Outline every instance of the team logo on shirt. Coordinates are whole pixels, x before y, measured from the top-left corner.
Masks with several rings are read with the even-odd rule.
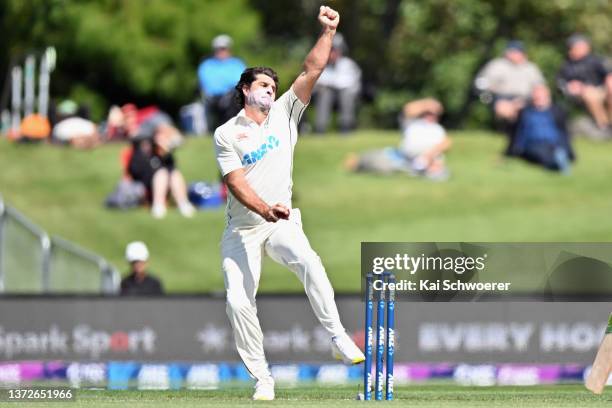
[[[248,137],[248,133],[244,132],[246,133],[240,133],[236,136],[236,140],[239,141],[246,140]]]
[[[280,140],[274,136],[270,135],[267,139],[267,143],[263,143],[257,150],[247,153],[243,156],[242,161],[243,166],[253,164],[263,159],[269,151],[276,149],[280,144]]]

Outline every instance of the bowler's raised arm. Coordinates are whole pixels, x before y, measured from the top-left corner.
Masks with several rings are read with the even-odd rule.
[[[319,12],[318,19],[323,28],[321,33],[315,45],[307,56],[304,62],[303,71],[293,83],[293,90],[300,100],[305,104],[309,102],[314,85],[327,64],[332,46],[332,41],[339,23],[340,17],[338,12],[326,6],[321,6]]]

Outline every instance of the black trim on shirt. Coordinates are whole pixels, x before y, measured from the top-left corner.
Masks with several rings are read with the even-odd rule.
[[[307,105],[304,105],[302,108],[302,109],[298,115],[297,122],[296,121],[296,126],[299,126],[299,124],[303,115],[304,112],[307,107]]]
[[[298,97],[296,95],[296,99],[293,102],[291,108],[289,112],[288,123],[289,130],[290,148],[290,181],[292,181],[293,161],[294,148],[292,140],[292,132],[291,123],[292,113],[296,103],[298,101]],[[291,187],[289,187],[289,191],[291,192]],[[297,129],[297,125],[296,123],[296,127]],[[291,182],[290,185],[292,184]]]

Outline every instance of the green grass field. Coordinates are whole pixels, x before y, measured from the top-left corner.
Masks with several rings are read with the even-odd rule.
[[[346,153],[397,144],[399,133],[386,131],[361,131],[352,137],[304,137],[297,146],[294,176],[295,206],[302,209],[305,230],[326,266],[334,287],[340,292],[358,290],[359,253],[360,241],[612,241],[612,191],[610,187],[612,146],[579,140],[577,146],[579,160],[570,177],[563,177],[517,161],[502,161],[499,154],[504,144],[501,136],[483,132],[459,132],[452,134],[456,145],[447,158],[453,175],[447,183],[435,183],[399,175],[385,178],[347,173],[341,166]],[[120,176],[119,163],[120,145],[108,145],[88,152],[47,145],[16,145],[0,139],[0,192],[8,202],[49,231],[99,253],[124,270],[123,250],[130,240],[145,240],[152,251],[151,269],[162,278],[169,292],[222,291],[223,282],[219,267],[219,241],[224,225],[223,209],[201,212],[193,219],[184,219],[173,209],[165,220],[153,220],[144,208],[127,212],[107,211],[102,204]],[[178,153],[178,161],[188,180],[215,180],[217,176],[210,138],[188,139]],[[260,292],[302,292],[301,286],[293,274],[266,260]]]
[[[61,403],[56,402],[18,403],[19,407],[39,408],[44,407],[128,407],[133,408],[162,406],[187,408],[198,407],[241,407],[264,406],[291,407],[356,407],[381,403],[373,402],[355,401],[356,388],[348,387],[313,387],[277,389],[277,399],[272,402],[255,402],[250,400],[252,390],[245,388],[210,391],[77,391],[76,401]],[[523,408],[556,407],[609,407],[612,402],[612,397],[609,393],[598,396],[592,395],[581,386],[575,385],[520,387],[482,387],[478,388],[443,385],[401,387],[396,390],[396,401],[384,403],[393,406],[406,406],[420,408],[518,407]]]

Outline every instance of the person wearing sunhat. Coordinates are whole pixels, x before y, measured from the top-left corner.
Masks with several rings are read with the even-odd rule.
[[[200,88],[204,100],[207,119],[210,129],[214,129],[221,125],[238,113],[239,108],[234,102],[234,88],[246,66],[242,60],[232,55],[231,49],[233,44],[232,38],[226,34],[222,34],[215,37],[212,41],[213,56],[204,60],[199,66],[197,71]]]
[[[149,253],[147,246],[142,241],[136,241],[128,244],[126,248],[125,255],[126,259],[130,266],[130,274],[121,281],[121,287],[120,294],[129,296],[148,295],[163,295],[163,288],[161,282],[149,273],[147,267],[148,267]]]
[[[511,124],[515,122],[519,112],[525,105],[534,86],[546,82],[538,66],[529,61],[524,43],[517,40],[512,40],[507,43],[503,56],[495,59],[486,64],[476,77],[475,84],[476,88],[484,100],[491,103],[495,117],[499,121]]]

